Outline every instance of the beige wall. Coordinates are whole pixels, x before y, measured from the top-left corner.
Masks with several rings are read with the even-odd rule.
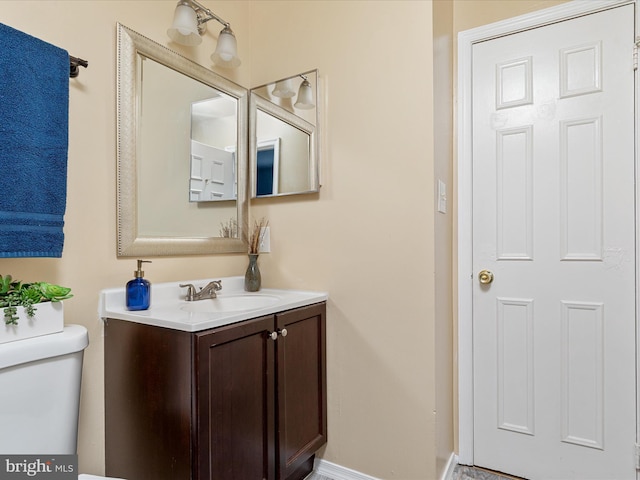
[[[409,480],[435,477],[435,412],[434,243],[432,43],[431,3],[407,1],[343,2],[204,1],[217,13],[233,23],[244,64],[228,76],[242,85],[255,85],[317,67],[322,74],[326,93],[323,186],[320,195],[254,202],[254,216],[267,215],[271,224],[272,254],[260,257],[263,279],[268,286],[326,290],[330,295],[328,318],[329,443],[321,455],[331,461],[380,478]],[[102,473],[104,461],[102,326],[96,314],[98,293],[102,288],[122,285],[132,277],[135,261],[116,259],[115,233],[115,25],[118,21],[163,44],[169,43],[165,33],[176,1],[18,1],[2,1],[2,22],[69,50],[72,55],[88,59],[91,66],[70,82],[70,124],[68,202],[63,259],[1,259],[0,272],[25,280],[46,280],[71,286],[77,296],[66,303],[67,322],[87,325],[92,340],[85,357],[79,448],[81,472]],[[144,269],[152,282],[242,274],[247,265],[245,255],[157,258]],[[172,47],[208,67],[215,40],[209,34],[203,45],[193,50]]]
[[[255,214],[265,213],[272,223],[272,254],[261,263],[271,284],[327,289],[331,298],[328,311],[329,443],[322,453],[323,458],[379,478],[404,480],[436,478],[435,454],[434,251],[432,40],[431,2],[363,1],[256,2],[252,6],[252,80],[255,85],[318,67],[326,96],[323,165],[323,186],[320,195],[294,200],[262,200],[253,204]]]
[[[446,213],[436,212],[434,233],[435,239],[435,339],[436,367],[435,371],[436,389],[436,451],[437,471],[439,478],[454,448],[454,366],[452,309],[453,275],[452,242],[455,187],[453,173],[453,61],[454,57],[453,14],[453,4],[449,1],[434,1],[433,6],[434,92],[434,182],[442,181],[446,186]],[[438,193],[436,189],[435,198],[438,203]]]

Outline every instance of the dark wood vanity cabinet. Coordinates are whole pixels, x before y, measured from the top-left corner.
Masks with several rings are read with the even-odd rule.
[[[325,303],[320,303],[213,329],[191,333],[111,319],[105,325],[106,475],[135,480],[263,480],[296,480],[304,478],[312,469],[315,452],[326,442],[326,374]]]

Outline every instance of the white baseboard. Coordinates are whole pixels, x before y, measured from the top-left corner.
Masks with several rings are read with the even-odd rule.
[[[326,476],[334,480],[380,480],[376,478],[356,471],[333,463],[322,459],[316,459],[314,465],[314,473],[324,476]],[[454,470],[458,462],[458,457],[452,452],[440,480],[452,480],[453,476]]]
[[[334,480],[380,480],[376,478],[327,461],[320,459],[316,459],[314,465],[314,472],[320,475],[329,477]]]
[[[441,477],[441,480],[452,480],[454,471],[455,468],[458,463],[458,457],[453,453],[451,453],[445,469]]]

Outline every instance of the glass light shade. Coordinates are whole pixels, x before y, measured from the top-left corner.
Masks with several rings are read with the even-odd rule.
[[[198,45],[203,41],[198,31],[198,21],[196,11],[188,5],[180,4],[175,8],[174,19],[172,25],[167,31],[167,35],[175,42],[183,45],[192,46]]]
[[[301,84],[299,89],[296,103],[294,105],[295,108],[302,109],[313,109],[315,106],[313,102],[313,92],[310,83],[305,79]]]
[[[293,86],[292,79],[286,79],[277,82],[272,92],[272,96],[273,95],[280,98],[290,98],[296,95]]]
[[[215,52],[211,55],[211,59],[216,65],[230,68],[239,66],[241,62],[237,55],[237,44],[235,36],[229,27],[225,27],[220,33],[219,35]]]

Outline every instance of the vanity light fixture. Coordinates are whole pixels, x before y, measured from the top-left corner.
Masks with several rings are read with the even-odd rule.
[[[302,109],[313,109],[315,106],[313,102],[313,91],[309,82],[305,76],[301,75],[299,76],[304,79],[299,88],[296,104],[295,102],[294,106],[295,108]]]
[[[231,68],[238,67],[241,63],[237,53],[237,42],[229,23],[195,0],[179,0],[175,10],[172,26],[167,31],[167,35],[177,43],[188,46],[199,45],[202,41],[202,36],[206,31],[206,21],[215,20],[224,26],[219,35],[215,52],[211,56],[211,60],[218,66]]]

